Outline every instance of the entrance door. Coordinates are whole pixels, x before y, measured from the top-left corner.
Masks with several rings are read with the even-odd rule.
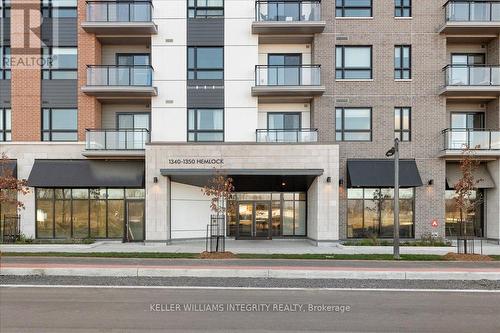
[[[144,201],[127,201],[126,206],[126,226],[125,241],[131,242],[144,240]]]
[[[266,202],[249,202],[247,203],[239,203],[238,208],[238,224],[237,231],[238,229],[237,238],[270,238],[270,203]]]

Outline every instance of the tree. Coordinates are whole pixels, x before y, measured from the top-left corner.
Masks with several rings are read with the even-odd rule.
[[[480,162],[474,155],[474,154],[469,147],[465,147],[462,152],[462,156],[460,162],[461,177],[454,187],[456,195],[455,197],[455,201],[460,213],[460,230],[459,234],[463,236],[467,236],[467,216],[475,211],[476,206],[481,202],[482,198],[476,197],[474,200],[474,192],[477,187],[478,183],[482,181],[482,179],[474,179],[474,171],[479,167]],[[464,250],[467,254],[467,242],[464,238]]]
[[[0,204],[12,204],[19,209],[24,209],[24,204],[18,200],[18,194],[25,195],[29,193],[29,189],[27,186],[27,181],[24,179],[18,179],[14,175],[12,170],[8,166],[9,160],[6,154],[2,153],[0,161]]]

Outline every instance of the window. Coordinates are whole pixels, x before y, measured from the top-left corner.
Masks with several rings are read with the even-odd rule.
[[[394,75],[395,79],[411,79],[411,46],[403,45],[395,46],[394,64],[395,68],[395,73]]]
[[[146,66],[150,65],[150,55],[148,54],[139,54],[141,53],[133,54],[124,54],[118,53],[116,56],[116,62],[118,65],[129,66]]]
[[[401,141],[411,141],[411,108],[407,107],[398,107],[394,109],[395,113],[395,119],[394,117],[395,122],[394,126],[395,130],[395,138],[397,138]]]
[[[394,0],[395,4],[395,17],[411,17],[412,15],[411,8],[412,10],[412,5],[411,0]]]
[[[44,47],[42,50],[43,61],[42,72],[43,73],[42,78],[45,80],[68,79],[77,79],[77,47]]]
[[[0,46],[0,80],[7,80],[11,79],[11,72],[10,55],[11,51],[9,46]]]
[[[273,112],[268,114],[268,129],[279,130],[296,130],[301,128],[301,113],[284,112],[282,113]]]
[[[301,85],[301,72],[302,54],[268,54],[268,85]]]
[[[42,122],[43,126],[42,131],[42,141],[77,141],[77,130],[78,132],[77,124],[78,122],[77,109],[42,109]]]
[[[336,141],[371,141],[372,133],[371,108],[336,108]]]
[[[393,238],[394,211],[393,203],[394,193],[394,189],[388,188],[349,188],[347,193],[348,199],[347,234],[348,238],[366,238],[370,237]],[[414,188],[406,188],[399,191],[400,202],[400,237],[405,238],[414,238]]]
[[[372,79],[372,46],[336,46],[336,79]]]
[[[336,0],[336,17],[372,17],[372,0]]]
[[[0,108],[0,142],[5,141],[11,141],[11,133],[12,129],[11,120],[11,110],[9,109],[4,109]]]
[[[459,112],[451,114],[451,127],[454,129],[483,129],[485,124],[484,117],[484,113],[480,112]]]
[[[224,0],[188,0],[188,18],[203,18],[216,17],[220,17],[224,16]]]
[[[42,14],[44,18],[77,18],[77,0],[42,0]]]
[[[223,62],[223,47],[188,47],[188,79],[196,79],[200,80],[207,79],[223,79],[223,71],[224,67]]]
[[[150,126],[150,113],[121,113],[117,115],[117,121],[118,129],[144,129],[149,130]]]
[[[485,54],[483,53],[477,53],[463,54],[455,53],[451,55],[451,63],[454,65],[484,65],[485,63]]]
[[[219,142],[224,141],[224,117],[222,109],[190,109],[188,112],[188,141],[198,141]]]
[[[10,14],[11,8],[11,0],[0,0],[0,18],[7,18],[11,16]]]
[[[448,237],[468,235],[479,237],[484,237],[484,226],[485,218],[483,213],[484,211],[484,189],[476,189],[470,192],[469,197],[465,199],[467,204],[471,207],[470,211],[465,213],[464,222],[466,223],[460,223],[461,210],[457,205],[456,197],[457,197],[455,190],[447,187],[445,194],[445,235]]]

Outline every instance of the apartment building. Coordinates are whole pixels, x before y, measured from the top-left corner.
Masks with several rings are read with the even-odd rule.
[[[73,0],[1,1],[0,148],[10,159],[7,165],[20,178],[27,178],[32,192],[19,198],[26,207],[20,211],[22,233],[39,238],[88,238],[156,242],[204,237],[210,217],[210,200],[201,191],[213,175],[224,174],[234,179],[235,192],[227,216],[227,236],[239,239],[307,238],[318,244],[352,238],[392,237],[393,161],[384,155],[398,137],[401,156],[401,238],[414,239],[427,234],[455,236],[459,218],[452,191],[461,174],[458,165],[464,147],[470,147],[482,162],[477,170],[476,211],[469,215],[471,235],[500,240],[500,101],[500,1],[368,0],[307,1],[215,0],[93,1]],[[13,208],[3,204],[0,216],[14,215]]]

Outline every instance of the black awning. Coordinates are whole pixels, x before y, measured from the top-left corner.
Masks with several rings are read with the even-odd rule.
[[[323,174],[323,169],[160,169],[162,175],[170,177],[171,181],[184,184],[201,187],[207,184],[211,176],[219,174],[226,175],[232,178],[235,190],[240,192],[247,191],[306,191],[312,183],[316,177]]]
[[[17,161],[15,160],[4,160],[0,161],[0,175],[4,177],[12,177],[17,178]]]
[[[389,188],[394,187],[394,160],[389,159],[383,160],[364,159],[362,160],[347,160],[348,184],[349,187],[358,187]],[[400,160],[400,175],[399,179],[400,183],[400,187],[417,187],[423,185],[415,160]]]
[[[61,187],[65,188],[70,187],[77,188],[104,187],[121,188],[126,187],[143,188],[145,170],[144,161],[110,161],[88,160],[35,160],[35,162],[28,180],[28,186],[35,187]]]

